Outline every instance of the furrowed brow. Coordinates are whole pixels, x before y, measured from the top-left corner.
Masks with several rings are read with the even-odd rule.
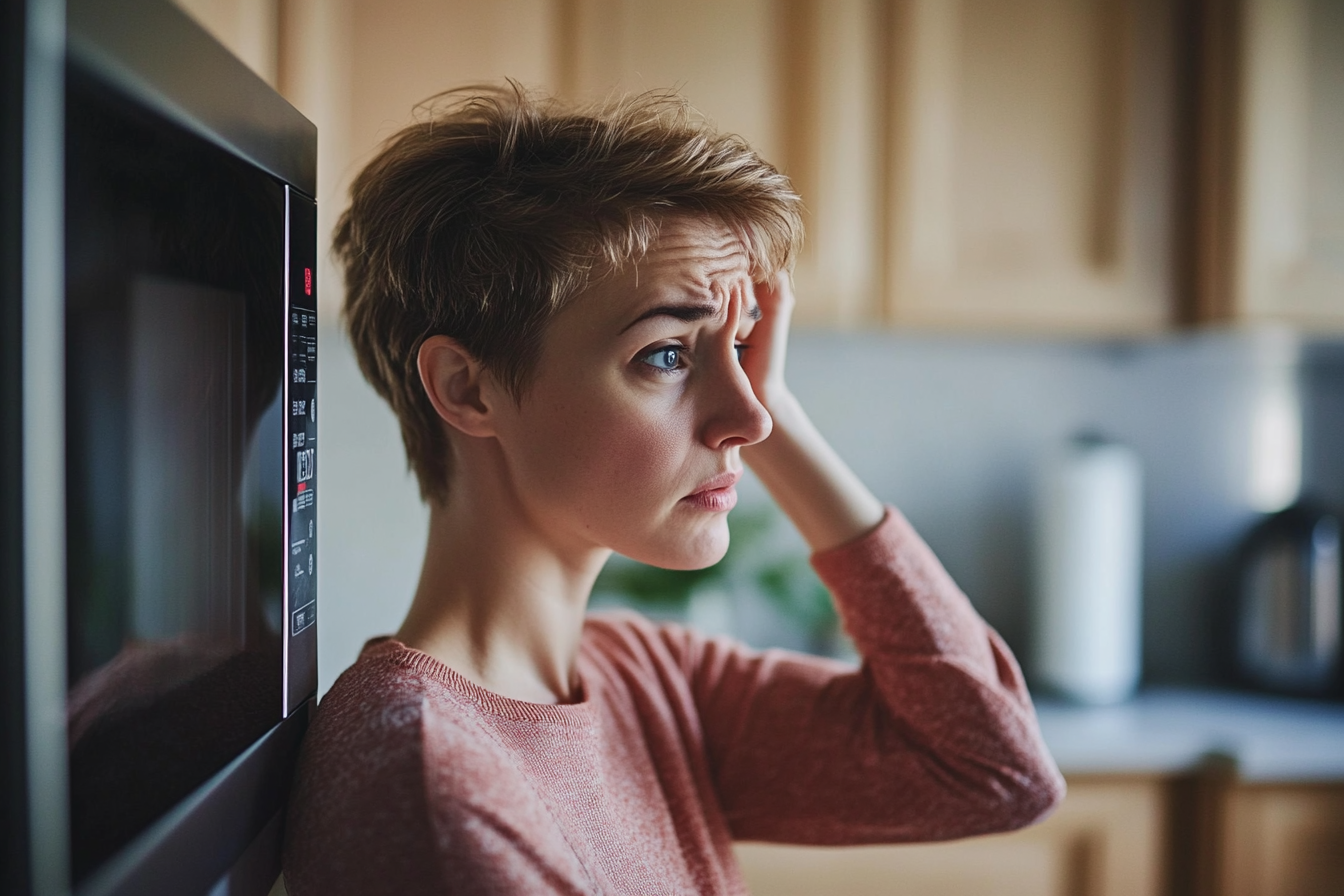
[[[623,328],[622,333],[645,320],[662,316],[666,316],[688,322],[693,322],[710,318],[718,314],[720,309],[717,304],[703,303],[695,304],[679,304],[658,306],[647,310]]]

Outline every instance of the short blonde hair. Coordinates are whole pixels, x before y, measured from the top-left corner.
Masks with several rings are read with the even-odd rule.
[[[440,333],[456,339],[521,402],[531,377],[548,322],[567,302],[601,277],[642,256],[656,239],[660,223],[670,216],[689,215],[716,218],[741,236],[756,279],[790,268],[802,242],[801,202],[787,178],[735,135],[718,134],[674,92],[654,92],[611,100],[592,108],[573,108],[510,83],[505,87],[468,87],[435,97],[428,116],[391,137],[352,183],[350,206],[338,223],[334,247],[346,275],[345,320],[362,372],[398,416],[409,462],[426,500],[447,501],[452,464],[450,445],[418,376],[417,354],[424,339]]]

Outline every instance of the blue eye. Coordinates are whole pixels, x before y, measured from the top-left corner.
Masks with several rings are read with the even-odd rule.
[[[680,367],[682,350],[675,346],[666,346],[654,350],[643,356],[641,360],[655,369],[666,372],[675,370]]]
[[[734,346],[736,357],[739,363],[742,361],[744,354],[749,347],[748,345],[739,343]]]

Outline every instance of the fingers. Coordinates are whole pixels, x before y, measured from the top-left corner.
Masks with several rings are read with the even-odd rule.
[[[790,276],[787,272],[781,271],[773,274],[763,281],[754,285],[755,295],[763,313],[777,310],[791,312],[795,301]]]
[[[773,400],[787,391],[783,381],[788,332],[793,304],[792,288],[787,272],[778,272],[760,283],[752,284],[760,313],[748,340],[751,348],[744,360],[743,365],[759,397],[769,409]]]

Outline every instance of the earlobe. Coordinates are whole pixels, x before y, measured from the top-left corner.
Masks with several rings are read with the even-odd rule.
[[[470,436],[485,437],[494,435],[494,424],[484,382],[486,374],[482,364],[454,339],[443,335],[435,335],[425,340],[420,347],[417,358],[418,371],[423,388],[440,418],[456,429]]]

